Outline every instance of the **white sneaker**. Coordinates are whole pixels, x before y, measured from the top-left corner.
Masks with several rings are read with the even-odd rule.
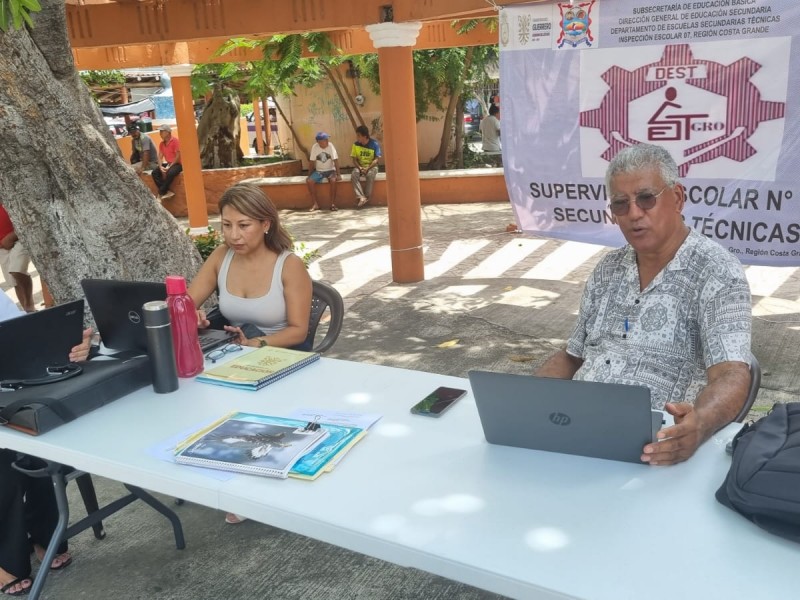
[[[175,193],[171,191],[169,191],[164,194],[163,193],[160,197],[161,200],[165,200],[175,196]]]

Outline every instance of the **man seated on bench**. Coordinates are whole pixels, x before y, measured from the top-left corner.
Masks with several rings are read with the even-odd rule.
[[[159,133],[162,140],[159,146],[158,157],[158,167],[152,171],[152,177],[154,182],[158,189],[160,200],[165,200],[176,195],[170,189],[172,182],[183,170],[181,158],[180,145],[178,139],[172,136],[171,127],[165,124],[160,126]]]
[[[333,144],[329,142],[329,135],[324,132],[318,132],[315,138],[316,142],[312,147],[310,153],[310,173],[307,179],[307,184],[313,203],[308,212],[314,212],[319,210],[316,185],[327,180],[330,186],[330,201],[329,210],[334,211],[338,210],[336,203],[337,182],[340,178],[340,172],[338,154]]]
[[[49,478],[31,478],[17,471],[10,465],[19,458],[15,451],[0,449],[0,594],[11,596],[26,595],[32,586],[30,557],[31,547],[39,560],[43,558],[58,520],[58,511],[52,483]],[[89,354],[92,330],[85,329],[81,343],[73,348],[68,358],[72,362],[86,361]],[[0,321],[24,315],[5,293],[0,292]],[[67,543],[65,539],[59,546],[57,555],[49,566],[50,570],[59,570],[71,565],[72,558],[68,551]]]

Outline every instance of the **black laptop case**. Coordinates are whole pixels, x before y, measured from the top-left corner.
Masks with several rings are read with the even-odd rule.
[[[82,372],[78,375],[65,380],[43,385],[37,385],[0,393],[0,423],[34,435],[42,434],[151,383],[151,377],[148,358],[144,355],[125,360],[99,360],[82,363]]]

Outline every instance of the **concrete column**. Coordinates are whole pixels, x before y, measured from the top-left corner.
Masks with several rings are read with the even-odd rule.
[[[265,155],[273,155],[273,147],[270,117],[268,103],[268,99],[265,95],[261,101],[263,115],[264,137],[266,141]]]
[[[382,23],[365,27],[378,53],[384,134],[383,151],[386,173],[388,211],[393,280],[400,283],[411,283],[424,280],[424,264],[422,248],[421,211],[412,53],[422,23]]]
[[[180,146],[183,171],[182,175],[185,189],[190,229],[192,233],[205,233],[208,226],[208,217],[197,133],[190,81],[193,65],[185,64],[164,66],[166,73],[170,76],[173,92],[173,96]]]

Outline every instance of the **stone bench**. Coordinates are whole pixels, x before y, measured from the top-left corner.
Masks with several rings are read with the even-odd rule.
[[[502,168],[478,168],[458,170],[420,171],[419,180],[422,204],[449,204],[483,202],[509,202]],[[235,183],[246,182],[258,185],[270,198],[278,209],[307,210],[312,205],[306,184],[307,175],[300,175],[299,161],[295,161],[294,174],[283,176],[247,177],[247,170],[252,168],[205,170],[203,174],[208,214],[218,214],[218,201],[224,191]],[[171,188],[175,196],[162,202],[163,206],[175,216],[182,217],[187,215],[184,181],[184,174],[180,174],[174,181]],[[354,208],[357,202],[353,193],[349,172],[344,172],[337,188],[337,207],[342,208]],[[387,202],[386,173],[378,173],[369,205],[385,206]],[[329,190],[323,187],[318,194],[320,207],[327,208]],[[142,180],[155,195],[156,189],[149,175],[142,175]]]
[[[476,169],[429,171],[420,171],[419,177],[421,200],[422,204],[447,204],[481,202],[508,202],[509,198],[503,174],[503,168],[480,168]],[[307,174],[299,176],[258,178],[246,180],[261,187],[279,209],[303,210],[311,207],[311,201],[306,185]],[[356,204],[349,173],[345,172],[338,184],[336,205],[340,208],[353,208]],[[377,175],[369,205],[386,206],[387,200],[386,173],[382,172]],[[320,206],[324,208],[328,205],[328,189],[317,190]]]

